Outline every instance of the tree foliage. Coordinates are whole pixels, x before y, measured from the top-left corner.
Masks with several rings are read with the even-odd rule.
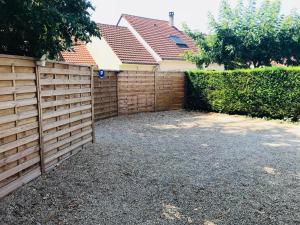
[[[196,63],[198,67],[202,67],[203,65],[207,65],[211,63],[212,56],[210,56],[212,46],[213,42],[212,36],[208,36],[203,33],[196,31],[192,31],[184,22],[183,27],[183,29],[185,33],[193,39],[196,43],[198,47],[198,52],[199,53],[195,54],[191,51],[187,51],[185,55],[187,59]]]
[[[278,0],[275,1],[265,0],[259,7],[256,0],[248,0],[247,4],[242,0],[234,8],[230,5],[228,0],[222,0],[218,18],[209,15],[211,34],[207,35],[205,39],[201,43],[192,36],[199,32],[193,32],[186,28],[186,33],[196,40],[199,45],[200,50],[198,55],[194,55],[190,53],[187,54],[187,58],[198,63],[203,61],[224,64],[227,69],[267,66],[271,65],[272,61],[282,64],[291,65],[300,65],[300,16],[295,11],[291,15],[285,16],[281,15],[281,2]]]
[[[60,51],[65,50],[71,47],[74,39],[89,42],[91,36],[100,36],[96,23],[91,21],[89,11],[95,10],[88,0],[0,0],[0,54],[6,54],[23,55],[37,57],[47,54],[49,58],[54,58]]]

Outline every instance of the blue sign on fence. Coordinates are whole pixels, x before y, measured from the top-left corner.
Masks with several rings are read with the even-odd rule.
[[[99,70],[98,74],[99,78],[103,79],[105,76],[105,71],[103,70]]]

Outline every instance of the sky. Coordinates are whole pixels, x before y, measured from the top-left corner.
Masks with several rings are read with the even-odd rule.
[[[171,10],[175,12],[175,24],[178,28],[182,29],[182,23],[186,22],[190,28],[207,33],[208,31],[208,13],[210,12],[214,15],[218,14],[219,5],[222,0],[90,0],[97,10],[92,15],[93,20],[99,23],[116,24],[121,14],[123,13],[152,18],[168,20],[168,14]],[[297,9],[300,13],[300,0],[282,0],[282,13],[287,14],[293,9]],[[231,4],[236,4],[237,0],[230,0]]]

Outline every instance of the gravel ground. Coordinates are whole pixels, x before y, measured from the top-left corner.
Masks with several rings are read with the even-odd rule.
[[[145,114],[102,120],[97,127],[97,144],[88,148],[65,162],[56,169],[28,184],[0,201],[0,224],[32,224],[36,225],[53,224],[70,224],[75,225],[96,224],[111,225],[202,224],[206,225],[233,224],[258,224],[262,225],[285,224],[300,224],[300,126],[296,125],[250,118],[217,114],[206,114],[191,112],[176,111],[172,112]]]

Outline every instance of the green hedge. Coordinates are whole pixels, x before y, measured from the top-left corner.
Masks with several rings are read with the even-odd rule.
[[[233,114],[239,114],[260,117],[268,117],[276,119],[290,118],[294,120],[298,120],[300,116],[300,67],[292,68],[268,68],[249,70],[239,70],[218,72],[198,71],[193,71],[187,72],[188,79],[186,90],[186,108],[192,110],[212,111]]]

